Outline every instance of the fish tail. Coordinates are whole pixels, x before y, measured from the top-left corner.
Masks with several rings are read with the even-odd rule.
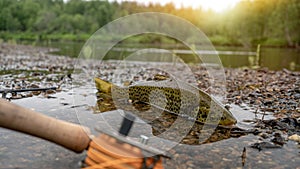
[[[94,79],[96,87],[98,90],[99,91],[104,93],[111,94],[111,89],[113,84],[111,83],[96,77]]]

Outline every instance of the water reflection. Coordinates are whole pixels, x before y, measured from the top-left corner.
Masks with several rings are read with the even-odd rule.
[[[272,70],[278,70],[284,68],[297,71],[300,71],[300,50],[288,48],[263,48],[261,52],[262,58],[261,56],[260,65],[263,67],[267,67],[271,69]]]
[[[292,48],[273,48],[261,46],[261,53],[259,61],[259,67],[266,67],[271,70],[281,70],[284,68],[295,71],[300,71],[300,50]],[[256,52],[256,48],[252,48],[250,49],[241,47],[215,46],[216,50],[219,51],[219,55],[224,67],[236,68],[243,67],[253,67],[255,64],[255,56],[254,52]],[[46,43],[36,44],[38,45],[51,47],[60,48],[61,51],[55,53],[74,57],[78,57],[81,47],[84,43],[76,42],[52,42],[50,43]],[[131,54],[130,52],[120,51],[113,51],[109,53],[116,58],[120,57],[123,58]],[[140,49],[152,47],[154,46],[152,45],[133,44],[128,47],[128,44],[126,44],[125,48],[142,48]],[[177,49],[182,47],[175,46],[169,45],[163,45],[156,48],[165,49],[172,49],[176,48]],[[243,52],[250,52],[250,55],[240,55],[236,51]],[[224,55],[224,51],[229,52],[233,52],[233,55],[225,54]],[[189,54],[178,54],[180,55],[184,55],[188,58]],[[115,46],[119,48],[121,46]]]
[[[261,49],[260,58],[258,61],[258,66],[262,67],[266,67],[271,70],[282,70],[283,68],[288,69],[294,71],[300,71],[300,50],[289,48],[272,48],[262,47]],[[256,56],[254,55],[219,55],[221,59],[224,66],[227,67],[235,68],[244,67],[253,67],[255,66]],[[239,48],[238,48],[235,50],[243,50]],[[253,52],[256,49],[252,49]]]

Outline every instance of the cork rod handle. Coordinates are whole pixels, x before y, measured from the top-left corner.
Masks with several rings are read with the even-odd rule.
[[[75,124],[67,122],[44,115],[22,107],[15,104],[9,102],[3,99],[0,99],[0,127],[2,127],[13,130],[32,135],[49,141],[55,143],[75,152],[80,153],[88,147],[90,140],[89,133],[89,129],[85,127]]]

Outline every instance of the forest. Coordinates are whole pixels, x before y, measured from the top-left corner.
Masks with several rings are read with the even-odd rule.
[[[171,14],[181,17],[189,21],[198,27],[209,37],[213,44],[220,45],[236,45],[249,47],[259,44],[270,46],[299,47],[300,43],[300,0],[243,0],[230,9],[221,13],[218,13],[211,10],[205,10],[200,7],[186,7],[176,8],[174,4],[170,3],[163,5],[150,3],[149,5],[142,4],[132,1],[119,3],[114,1],[93,0],[89,1],[81,0],[0,0],[0,38],[5,41],[10,40],[61,40],[84,41],[90,37],[94,32],[109,22],[126,15],[143,12],[159,12]],[[154,39],[147,38],[146,42],[150,42]],[[138,40],[143,41],[143,39]]]

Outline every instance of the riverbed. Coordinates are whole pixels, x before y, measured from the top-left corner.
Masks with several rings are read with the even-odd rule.
[[[39,87],[59,87],[59,90],[51,92],[10,94],[6,96],[11,102],[37,111],[52,117],[75,123],[84,124],[93,129],[95,126],[103,124],[95,110],[96,90],[93,83],[83,79],[78,81],[80,75],[73,72],[74,66],[78,61],[69,57],[49,54],[57,49],[17,45],[1,44],[0,53],[0,77],[1,89],[7,89],[11,88],[37,85]],[[181,143],[167,151],[173,158],[164,161],[165,168],[221,168],[296,168],[300,166],[299,143],[286,139],[293,134],[300,134],[298,123],[289,131],[280,128],[272,129],[257,127],[259,134],[252,133],[234,136],[230,135],[226,138],[204,143],[194,143],[195,137],[182,138]],[[238,121],[237,126],[244,129],[254,129],[257,123],[266,125],[266,122],[259,123],[263,120],[273,120],[277,118],[299,119],[300,115],[299,103],[300,95],[300,72],[285,69],[277,70],[269,70],[265,68],[254,69],[246,68],[225,68],[227,96],[223,104],[227,104]],[[80,168],[81,162],[85,157],[86,152],[76,154],[52,143],[19,133],[4,129],[0,129],[0,164],[1,168]],[[275,148],[266,148],[258,149],[253,147],[254,143],[269,142],[274,138],[275,133],[279,133],[285,141],[282,146]],[[111,120],[120,125],[122,119],[119,112],[114,111],[100,114],[107,121]],[[148,135],[153,136],[153,129],[149,124],[142,130]],[[244,147],[246,151],[245,162],[242,157]],[[198,83],[199,87],[205,88],[206,83]],[[169,116],[165,116],[167,120],[161,122],[167,122]],[[169,138],[164,138],[167,144]],[[109,65],[114,66],[111,62]]]

